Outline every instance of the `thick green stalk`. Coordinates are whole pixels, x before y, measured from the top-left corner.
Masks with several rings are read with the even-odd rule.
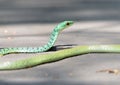
[[[120,53],[120,45],[87,45],[89,46],[85,45],[87,46],[79,46],[72,48],[63,50],[57,51],[56,52],[47,54],[39,55],[33,57],[20,60],[19,60],[12,62],[8,61],[3,63],[0,63],[0,70],[9,70],[22,69],[32,67],[34,66],[43,64],[57,61],[67,58],[72,57],[78,55],[80,55],[90,53],[96,53],[94,52],[99,53],[103,52],[108,53]]]
[[[9,70],[20,69],[27,68],[42,64],[47,63],[53,62],[66,58],[81,54],[88,53],[88,50],[86,46],[79,46],[74,48],[63,50],[62,50],[52,53],[40,55],[25,59],[21,60],[19,60],[12,62],[6,61],[8,62],[0,63],[0,70]]]
[[[88,48],[89,52],[93,53],[97,52],[95,53],[103,53],[105,52],[110,53],[108,52],[113,53],[120,53],[120,45],[89,45]]]

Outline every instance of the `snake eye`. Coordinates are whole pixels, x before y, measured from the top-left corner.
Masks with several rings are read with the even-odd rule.
[[[66,23],[66,25],[70,25],[70,23]]]

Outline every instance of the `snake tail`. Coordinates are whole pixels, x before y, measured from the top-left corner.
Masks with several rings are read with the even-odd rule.
[[[48,50],[53,46],[57,39],[60,32],[70,26],[75,22],[72,21],[64,21],[62,22],[55,27],[52,32],[50,36],[50,38],[48,42],[48,43],[43,46],[39,47],[18,47],[12,48],[12,47],[0,49],[0,54],[1,56],[11,53],[32,53],[43,52]]]
[[[23,69],[32,67],[43,64],[48,63],[49,63],[61,60],[66,58],[73,57],[79,55],[81,55],[91,53],[99,53],[103,52],[108,53],[120,53],[120,45],[88,45],[88,46],[86,45],[84,46],[77,46],[73,48],[62,50],[47,54],[39,55],[24,59],[11,62],[12,61],[8,61],[1,63],[0,64],[0,70],[12,70]]]

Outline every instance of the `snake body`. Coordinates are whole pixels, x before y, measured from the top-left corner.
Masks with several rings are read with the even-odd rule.
[[[47,54],[39,55],[32,57],[20,60],[14,61],[12,62],[8,61],[1,63],[0,64],[0,70],[11,70],[22,69],[31,67],[43,64],[57,61],[67,58],[79,55],[91,53],[96,53],[94,52],[98,53],[102,53],[100,52],[104,53],[102,52],[109,53],[120,53],[120,45],[88,45],[88,46],[86,45],[84,46],[77,46],[73,48],[67,49],[62,50]]]
[[[0,49],[0,55],[2,56],[9,53],[21,53],[19,52],[26,53],[30,53],[43,52],[49,50],[54,44],[60,32],[64,29],[72,25],[73,23],[73,21],[65,21],[63,22],[62,22],[55,27],[52,32],[50,38],[49,42],[45,45],[40,47],[22,47],[10,48],[6,48]]]

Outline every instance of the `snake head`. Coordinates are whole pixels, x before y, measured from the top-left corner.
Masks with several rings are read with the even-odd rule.
[[[64,21],[59,24],[57,26],[54,30],[59,32],[70,26],[75,22],[72,21]]]

